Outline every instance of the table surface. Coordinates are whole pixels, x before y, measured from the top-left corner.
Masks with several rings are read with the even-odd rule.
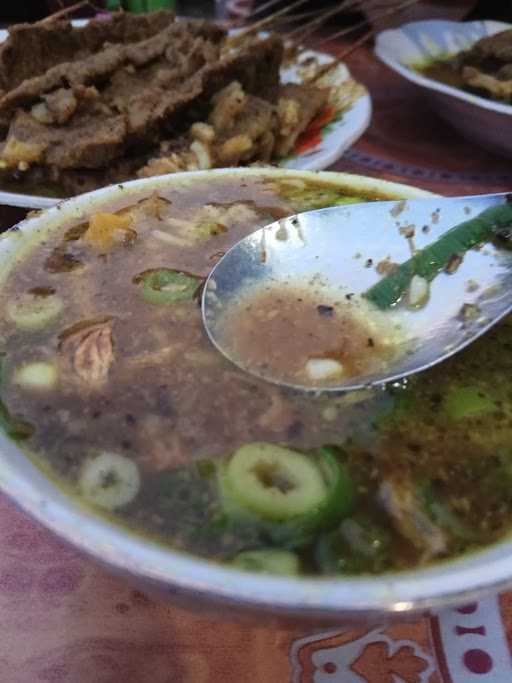
[[[250,677],[258,683],[289,681],[328,683],[471,683],[502,683],[512,680],[510,653],[512,646],[512,598],[507,594],[429,618],[382,627],[340,628],[320,634],[302,626],[284,629],[264,621],[256,625],[227,622],[221,616],[201,616],[148,596],[80,555],[24,515],[5,499],[0,497],[0,611],[2,618],[0,645],[0,683],[130,683],[211,682],[236,683]],[[348,59],[352,73],[370,89],[374,105],[373,121],[366,135],[332,168],[414,184],[447,195],[504,191],[512,186],[512,164],[473,147],[429,110],[427,102],[412,87],[374,59],[369,49],[361,49]],[[5,229],[23,217],[24,210],[0,206],[0,229]]]

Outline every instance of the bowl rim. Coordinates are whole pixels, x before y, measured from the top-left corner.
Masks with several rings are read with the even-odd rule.
[[[117,572],[131,575],[172,595],[183,595],[212,604],[239,609],[262,611],[309,619],[339,620],[340,616],[357,620],[376,618],[404,612],[417,612],[472,600],[504,586],[512,581],[512,540],[506,540],[478,553],[424,569],[373,576],[336,578],[282,577],[250,573],[172,549],[127,529],[90,509],[44,474],[16,444],[0,433],[0,489],[19,507],[69,543]],[[14,257],[24,243],[33,245],[33,233],[38,238],[54,225],[70,218],[84,217],[84,208],[88,211],[108,198],[120,197],[123,191],[148,191],[200,177],[209,178],[215,175],[306,177],[350,187],[352,191],[376,191],[396,198],[433,197],[432,193],[409,186],[345,173],[294,171],[279,169],[254,168],[191,172],[131,181],[120,186],[112,186],[70,199],[21,222],[16,229],[0,239],[0,261]]]
[[[491,20],[479,20],[468,22],[461,22],[438,19],[432,19],[406,23],[397,28],[383,30],[376,35],[374,51],[375,55],[390,68],[411,82],[423,88],[441,93],[466,102],[471,105],[502,114],[512,116],[512,104],[503,104],[465,91],[459,88],[445,84],[418,73],[414,69],[390,54],[388,44],[398,34],[402,33],[406,27],[422,27],[427,31],[435,25],[449,27],[455,33],[461,30],[461,27],[475,25],[484,26],[491,31],[487,35],[492,35],[502,30],[512,28],[512,24],[504,22]]]

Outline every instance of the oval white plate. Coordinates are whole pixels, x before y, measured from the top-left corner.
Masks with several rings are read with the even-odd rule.
[[[371,116],[371,99],[365,87],[353,80],[347,67],[340,63],[321,79],[324,84],[333,87],[334,100],[319,117],[313,121],[302,136],[292,155],[280,161],[279,165],[283,168],[301,170],[322,170],[334,163],[364,132],[369,124]],[[0,203],[27,208],[44,208],[54,205],[60,199],[20,193],[6,192],[0,190]],[[320,52],[306,51],[301,53],[297,64],[283,69],[281,76],[283,82],[301,82],[301,64],[314,57],[320,65],[334,61],[330,55]],[[0,43],[6,40],[8,32],[0,29]],[[72,22],[77,27],[85,25],[88,20],[77,20]]]

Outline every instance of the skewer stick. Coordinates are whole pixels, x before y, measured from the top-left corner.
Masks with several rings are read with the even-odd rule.
[[[309,81],[314,81],[335,67],[349,55],[367,42],[376,33],[378,29],[372,28],[348,47],[331,63],[323,65]],[[322,39],[322,43],[325,43],[348,34],[369,24],[369,20],[366,19],[350,27],[341,30]],[[389,8],[381,13],[375,15],[374,20],[385,18],[391,16],[404,9],[417,3],[420,0],[406,0],[394,8]]]
[[[260,20],[251,25],[248,26],[235,36],[237,43],[248,34],[258,31],[274,22],[278,18],[287,14],[297,7],[300,7],[310,0],[296,0],[294,2],[271,15]]]
[[[96,11],[101,11],[101,8],[97,7],[89,0],[82,0],[68,7],[66,7],[51,14],[46,17],[38,22],[39,24],[49,23],[53,21],[58,20],[62,17],[64,17],[77,10],[85,7],[89,7]]]
[[[345,0],[345,2],[340,3],[340,5],[324,12],[319,17],[316,11],[316,18],[306,24],[295,29],[287,34],[288,39],[301,41],[313,32],[328,19],[337,14],[345,12],[357,6],[358,4],[358,0]]]
[[[379,20],[391,16],[400,11],[418,2],[420,0],[406,0],[395,7],[389,8],[374,16],[374,20]],[[324,38],[324,42],[334,40],[347,34],[370,23],[368,18],[350,27],[342,30]],[[376,32],[376,29],[372,29],[372,32],[368,32],[368,36],[367,39]]]

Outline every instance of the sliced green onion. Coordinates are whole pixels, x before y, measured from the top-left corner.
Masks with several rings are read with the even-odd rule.
[[[164,268],[147,271],[136,278],[136,282],[142,284],[142,295],[145,300],[153,304],[171,304],[180,301],[192,299],[200,283],[200,279],[195,277],[175,270]]]
[[[277,187],[279,194],[289,201],[297,212],[323,208],[331,206],[350,204],[357,203],[365,200],[360,197],[345,195],[340,188],[325,186],[320,186],[309,188],[291,185],[290,183],[279,183]]]
[[[200,239],[207,239],[213,236],[217,236],[226,232],[227,230],[226,226],[221,223],[217,222],[201,222],[194,226],[194,231]]]
[[[241,447],[228,463],[224,463],[219,467],[218,482],[221,502],[225,512],[232,520],[252,524],[260,529],[263,536],[268,538],[274,544],[286,547],[299,547],[308,542],[318,529],[330,528],[351,511],[354,499],[354,485],[345,468],[338,460],[330,449],[322,449],[316,454],[308,455],[270,444],[256,443]]]
[[[8,303],[6,308],[7,318],[14,323],[17,328],[27,331],[37,331],[42,329],[49,325],[57,319],[63,308],[63,302],[61,298],[54,294],[42,295],[38,293],[32,293],[28,292],[21,295]]]
[[[32,425],[20,418],[12,416],[6,405],[0,399],[0,430],[4,432],[7,436],[15,440],[23,440],[29,438],[34,433],[34,429]],[[0,389],[5,382],[7,377],[6,362],[6,353],[0,353]]]
[[[31,437],[34,432],[34,427],[22,419],[14,417],[2,401],[0,401],[0,429],[9,437],[14,440],[24,440]]]
[[[444,413],[450,418],[454,420],[461,420],[466,418],[478,416],[494,412],[499,409],[496,403],[486,392],[474,386],[459,386],[449,389],[444,398],[442,405]]]
[[[374,573],[384,571],[389,561],[390,535],[383,527],[378,526],[368,519],[361,517],[357,519],[348,518],[342,521],[338,528],[320,536],[315,544],[314,558],[318,568],[323,574],[341,574]]]
[[[379,309],[386,309],[397,303],[409,287],[414,276],[418,275],[428,281],[433,280],[436,275],[447,266],[454,255],[461,255],[481,243],[487,241],[504,229],[512,224],[512,204],[504,204],[486,209],[473,219],[464,222],[452,228],[430,245],[419,251],[410,259],[399,266],[391,273],[367,290],[364,294],[366,298],[374,303]]]
[[[132,501],[136,496],[140,487],[140,476],[138,468],[135,462],[123,456],[114,453],[104,452],[99,455],[86,461],[83,465],[78,484],[81,494],[89,501],[103,508],[113,510],[124,506]]]
[[[232,565],[247,571],[266,573],[280,575],[298,575],[300,570],[300,565],[299,560],[296,554],[289,551],[271,548],[240,552],[232,561]]]
[[[346,466],[341,463],[336,456],[333,449],[328,447],[320,448],[319,455],[318,465],[322,471],[329,488],[328,495],[325,500],[321,510],[318,510],[322,517],[322,522],[321,526],[326,527],[350,514],[354,505],[355,499],[355,485],[347,470]]]
[[[40,390],[47,390],[51,389],[56,385],[58,377],[58,372],[55,363],[40,361],[26,364],[16,369],[13,378],[13,382],[27,389]]]
[[[226,471],[227,484],[238,503],[257,515],[272,520],[286,520],[316,509],[324,502],[327,492],[327,485],[320,470],[311,459],[302,454],[276,445],[264,443],[253,443],[239,448],[228,463]]]

